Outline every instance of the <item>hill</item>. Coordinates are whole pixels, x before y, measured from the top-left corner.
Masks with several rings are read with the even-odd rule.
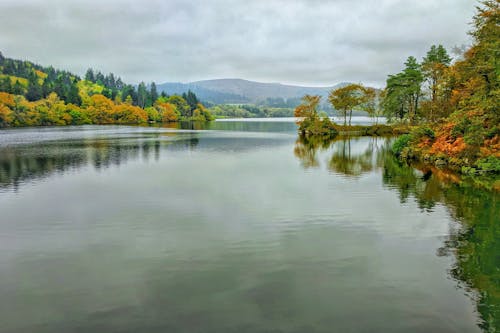
[[[328,87],[308,87],[304,86],[288,85],[277,83],[265,83],[240,79],[215,79],[211,80],[196,81],[189,83],[173,83],[169,82],[158,85],[158,90],[163,91],[168,94],[179,94],[191,90],[202,100],[216,104],[247,103],[255,104],[270,103],[276,102],[276,100],[283,100],[288,106],[294,107],[300,99],[305,94],[326,96],[330,90],[340,87],[347,83],[342,83]],[[291,101],[293,103],[286,103],[287,101]]]

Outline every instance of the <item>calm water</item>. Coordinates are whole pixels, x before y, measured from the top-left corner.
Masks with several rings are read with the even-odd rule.
[[[436,170],[417,170],[400,164],[387,153],[388,139],[358,138],[327,143],[297,141],[293,122],[218,122],[208,125],[190,125],[183,129],[101,126],[0,130],[0,332],[434,332],[494,332],[499,326],[500,272],[500,237],[498,195],[490,192],[454,185],[448,176]]]

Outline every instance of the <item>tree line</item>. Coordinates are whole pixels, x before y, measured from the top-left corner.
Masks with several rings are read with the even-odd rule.
[[[143,81],[136,87],[123,81],[112,73],[105,75],[93,69],[88,69],[83,79],[72,73],[38,65],[31,62],[6,58],[0,52],[0,127],[97,124],[141,124],[150,122],[171,122],[185,120],[205,121],[214,119],[210,113],[202,104],[194,93],[190,91],[181,95],[168,96],[165,92],[158,93],[155,82],[146,85]]]

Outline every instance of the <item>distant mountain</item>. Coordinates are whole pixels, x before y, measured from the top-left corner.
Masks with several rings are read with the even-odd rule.
[[[249,103],[258,104],[270,99],[296,99],[300,98],[306,94],[326,96],[330,90],[346,85],[346,83],[342,83],[329,87],[309,87],[290,85],[286,85],[278,83],[264,83],[239,79],[217,79],[213,80],[207,80],[188,83],[166,83],[158,85],[158,90],[163,91],[168,94],[181,94],[190,90],[194,92],[201,100],[217,104],[232,103]]]

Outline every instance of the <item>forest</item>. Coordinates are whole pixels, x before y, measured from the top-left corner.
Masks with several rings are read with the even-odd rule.
[[[0,127],[99,124],[142,124],[160,122],[173,122],[185,120],[194,121],[212,121],[212,116],[193,92],[169,96],[163,92],[159,94],[154,82],[148,85],[142,82],[136,87],[125,83],[118,77],[111,73],[107,75],[89,68],[83,78],[69,72],[41,66],[31,62],[6,58],[0,52]]]
[[[302,104],[295,109],[295,116],[305,118],[299,125],[299,132],[303,135],[336,136],[346,125],[351,126],[351,117],[353,110],[364,110],[374,117],[384,116],[395,126],[407,126],[409,133],[398,138],[393,148],[394,153],[403,159],[411,160],[416,159],[451,168],[467,174],[490,173],[500,173],[500,62],[500,0],[495,0],[482,1],[473,20],[473,28],[470,34],[474,43],[458,58],[453,60],[443,45],[432,45],[420,63],[414,56],[408,57],[401,72],[388,76],[385,88],[378,90],[358,84],[351,84],[330,92],[328,99],[332,106],[344,116],[344,127],[334,124],[327,118],[321,117],[318,111],[320,96],[304,96]]]

